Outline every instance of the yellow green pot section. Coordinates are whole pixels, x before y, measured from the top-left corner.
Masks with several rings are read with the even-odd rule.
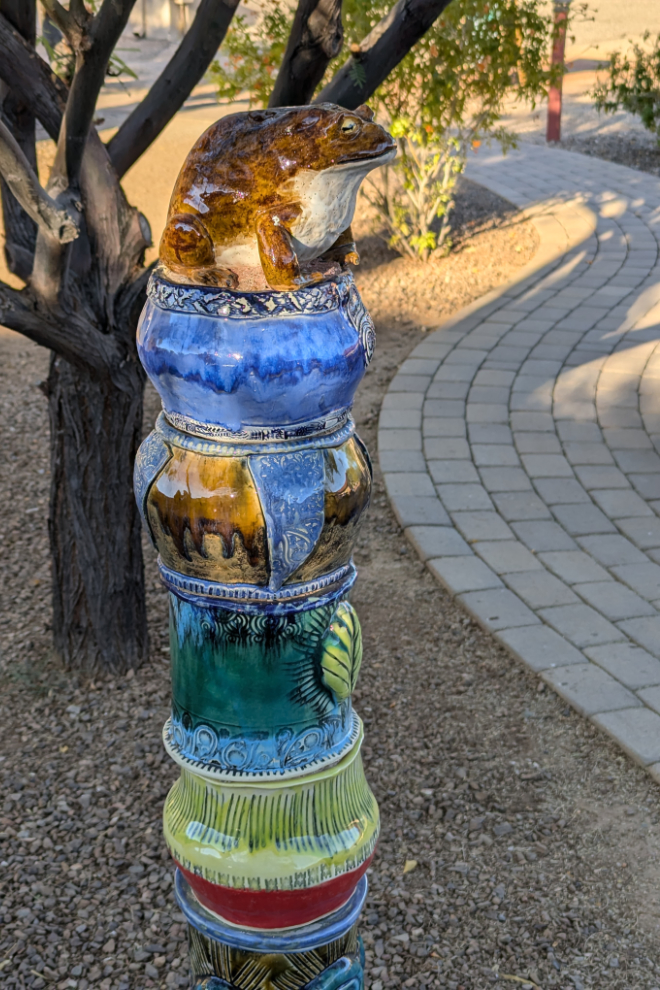
[[[183,768],[180,778],[169,793],[164,810],[164,833],[171,855],[186,869],[213,883],[228,887],[258,890],[284,890],[311,887],[360,867],[373,852],[379,832],[378,806],[366,780],[359,751],[360,739],[351,752],[333,767],[288,782],[254,785],[223,783],[219,785],[199,774]]]

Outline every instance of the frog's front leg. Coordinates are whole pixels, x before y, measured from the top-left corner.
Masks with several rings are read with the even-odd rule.
[[[350,224],[340,235],[327,251],[321,256],[321,260],[326,261],[334,261],[344,264],[349,263],[355,265],[359,265],[359,255],[355,243]]]
[[[275,210],[265,210],[258,215],[256,221],[256,233],[260,260],[265,278],[272,289],[281,291],[296,289],[319,282],[325,277],[323,272],[317,271],[302,274],[293,239],[288,227],[302,213],[300,205],[290,204],[284,207],[279,207]]]

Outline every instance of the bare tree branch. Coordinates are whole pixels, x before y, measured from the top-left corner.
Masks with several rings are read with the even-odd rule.
[[[109,156],[120,178],[151,144],[181,107],[196,85],[204,75],[222,42],[240,0],[201,0],[194,20],[174,55],[145,98],[124,122],[108,144]]]
[[[52,72],[49,66],[0,12],[0,77],[6,85],[19,94],[54,140],[58,139],[64,109],[68,95],[68,90],[64,83]]]
[[[57,0],[41,0],[42,6],[50,19],[69,40],[75,32],[75,24],[74,19],[70,12]]]
[[[5,236],[5,257],[9,270],[25,282],[31,273],[36,239],[36,226],[22,208],[5,183],[0,180],[0,197],[2,201],[2,214]],[[24,100],[20,92],[10,88],[0,79],[0,98],[1,114],[33,170],[37,171],[35,116]],[[19,34],[30,44],[34,44],[36,32],[36,0],[27,3],[23,0],[0,0],[0,10]]]
[[[17,290],[0,281],[0,324],[25,336],[42,346],[54,350],[72,364],[101,373],[121,368],[126,356],[113,336],[101,332],[90,325],[87,316],[79,316],[73,311],[44,309],[29,289]]]
[[[326,102],[335,103],[352,110],[368,99],[389,74],[431,26],[451,0],[399,0],[396,4],[360,44],[360,51],[353,54],[313,102]]]
[[[340,53],[343,42],[343,30],[341,18],[342,0],[300,0],[289,37],[286,50],[269,101],[269,107],[276,107],[308,104],[311,100],[315,90],[321,80],[330,61]]]
[[[65,114],[66,143],[65,148],[66,175],[69,187],[77,188],[85,148],[99,93],[103,83],[111,54],[126,24],[135,0],[104,0],[100,9],[83,32],[76,48],[76,70],[71,86]]]
[[[74,240],[79,232],[77,225],[65,210],[61,209],[42,187],[34,171],[8,127],[0,119],[0,173],[22,207],[41,229],[45,230],[63,244]]]

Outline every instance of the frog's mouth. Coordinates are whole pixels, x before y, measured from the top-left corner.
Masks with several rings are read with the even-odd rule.
[[[367,153],[351,158],[343,158],[336,162],[335,168],[339,168],[344,167],[348,168],[358,166],[367,162],[371,163],[384,164],[394,159],[397,153],[397,148],[395,144],[391,147],[383,151],[375,151],[371,153]]]

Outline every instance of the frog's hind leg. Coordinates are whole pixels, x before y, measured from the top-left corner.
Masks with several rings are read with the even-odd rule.
[[[183,280],[197,284],[235,288],[239,282],[236,274],[230,270],[216,265],[212,241],[202,222],[192,214],[176,214],[169,218],[161,239],[159,253],[161,262],[176,281]]]
[[[355,265],[359,265],[359,255],[355,243],[353,235],[350,224],[339,236],[332,246],[321,256],[321,261],[335,261],[344,264],[349,263]]]

